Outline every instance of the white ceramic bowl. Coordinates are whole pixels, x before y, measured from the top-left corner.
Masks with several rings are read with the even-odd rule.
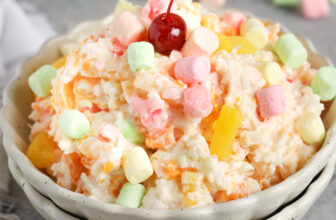
[[[55,219],[70,220],[79,220],[79,219],[70,215],[59,208],[51,201],[47,198],[40,194],[36,189],[32,187],[24,177],[20,168],[16,165],[14,163],[10,158],[8,162],[10,171],[13,177],[22,189],[30,202],[35,209],[40,213],[40,215],[46,219],[50,219],[57,220]]]
[[[278,213],[269,218],[268,220],[287,220],[289,219],[294,220],[298,220],[304,217],[304,216],[315,201],[319,198],[322,193],[326,188],[328,184],[333,177],[335,169],[336,161],[336,151],[333,155],[326,166],[316,180],[311,183],[306,190],[304,194],[300,196],[296,201],[286,206]]]
[[[5,149],[10,159],[21,169],[26,180],[36,189],[41,193],[52,200],[56,205],[65,210],[76,215],[90,219],[111,219],[112,217],[116,219],[224,219],[246,219],[261,218],[267,216],[283,205],[299,195],[322,169],[327,163],[336,147],[336,126],[329,118],[333,118],[333,114],[329,114],[326,120],[332,128],[329,130],[324,144],[307,165],[295,174],[288,178],[284,181],[274,186],[246,198],[200,208],[196,208],[183,210],[156,210],[132,209],[111,204],[100,202],[89,198],[83,195],[68,190],[59,186],[47,176],[36,169],[23,153],[26,149],[29,143],[28,141],[29,129],[27,117],[31,110],[30,105],[33,100],[33,95],[28,86],[27,79],[32,72],[43,64],[50,63],[60,57],[59,48],[63,43],[74,41],[78,38],[80,34],[90,32],[101,28],[112,20],[112,16],[110,16],[100,21],[83,23],[67,34],[49,40],[36,55],[25,61],[17,73],[16,77],[7,87],[4,92],[3,101],[4,106],[0,115],[0,122],[4,135],[3,141]],[[298,35],[299,38],[309,51],[309,60],[314,68],[318,68],[327,65],[332,65],[330,61],[325,57],[318,54],[310,42],[303,37]],[[330,112],[336,111],[331,108]],[[284,33],[287,30],[283,28]],[[335,104],[332,108],[336,108]]]
[[[325,189],[332,178],[334,173],[336,160],[336,151],[331,159],[318,177],[307,187],[306,191],[289,204],[279,208],[274,214],[268,217],[269,220],[284,220],[293,219],[297,220],[302,219],[309,209],[313,204],[319,197]],[[58,207],[49,199],[40,194],[37,190],[30,185],[23,175],[19,167],[11,160],[9,160],[9,168],[14,178],[19,185],[25,193],[28,199],[35,208],[45,219],[54,220],[78,220],[79,218],[75,217],[69,213],[64,212],[63,210]]]

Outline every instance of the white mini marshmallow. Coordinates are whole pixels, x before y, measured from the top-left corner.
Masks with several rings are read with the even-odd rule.
[[[264,62],[260,67],[260,69],[264,79],[266,80],[268,86],[273,85],[279,84],[281,80],[282,72],[282,70],[279,64],[275,62]]]

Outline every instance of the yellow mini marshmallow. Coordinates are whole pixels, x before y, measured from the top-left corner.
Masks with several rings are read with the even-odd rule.
[[[265,62],[260,66],[260,70],[263,76],[263,77],[266,81],[268,86],[272,85],[279,84],[281,79],[282,70],[279,64],[275,62]]]
[[[137,7],[132,4],[132,3],[125,0],[119,0],[119,1],[116,6],[115,8],[114,15],[115,16],[117,16],[121,14],[126,11],[133,13],[137,8]]]
[[[122,163],[125,174],[128,181],[133,184],[137,184],[142,182],[148,179],[153,173],[153,168],[149,158],[145,150],[141,147],[136,147],[126,152]]]
[[[242,36],[248,39],[257,49],[261,49],[265,47],[267,45],[269,38],[269,33],[267,29],[262,22],[258,19],[254,18],[250,18],[243,22],[240,28],[241,37]]]
[[[313,145],[314,144],[320,144],[323,140],[325,136],[326,131],[323,123],[319,115],[315,113],[309,112],[304,112],[306,113],[302,114],[296,123],[295,126],[296,131],[298,132],[305,143]]]
[[[60,48],[60,52],[61,52],[63,56],[70,56],[78,47],[79,46],[75,43],[65,43],[67,44],[63,44]]]

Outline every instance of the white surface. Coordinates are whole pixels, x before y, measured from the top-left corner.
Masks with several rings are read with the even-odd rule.
[[[65,190],[57,185],[47,177],[34,168],[25,156],[20,152],[16,146],[23,150],[26,146],[26,142],[29,129],[21,126],[27,123],[26,116],[30,110],[29,103],[32,99],[31,94],[26,84],[26,79],[33,69],[44,63],[49,63],[54,60],[58,55],[57,49],[62,43],[71,41],[80,33],[102,26],[102,23],[86,23],[78,27],[69,35],[54,39],[48,42],[39,54],[26,62],[22,67],[21,78],[14,81],[9,91],[10,96],[5,97],[4,102],[6,106],[2,116],[2,121],[1,125],[4,131],[4,141],[7,152],[13,160],[21,169],[25,171],[24,175],[31,184],[41,192],[51,198],[59,206],[71,212],[94,219],[98,218],[109,219],[113,216],[119,219],[127,219],[131,216],[138,219],[165,217],[170,219],[185,218],[193,219],[200,218],[207,216],[208,219],[219,218],[224,215],[228,218],[239,219],[248,219],[252,217],[260,217],[269,214],[282,204],[293,198],[301,192],[318,172],[324,167],[335,148],[336,128],[332,130],[323,148],[317,153],[309,164],[297,173],[281,183],[275,186],[247,198],[226,203],[214,205],[209,207],[180,211],[181,210],[167,211],[151,211],[140,209],[130,209],[100,202],[90,199],[82,195]],[[322,56],[314,55],[316,64],[315,68],[329,63]],[[104,22],[108,22],[111,18],[107,18]],[[22,95],[27,95],[24,99]],[[243,208],[244,212],[240,212]]]
[[[44,41],[54,35],[55,33],[47,22],[46,18],[40,14],[35,12],[29,13],[25,13],[23,9],[13,0],[1,0],[0,3],[0,85],[8,80],[10,74],[6,74],[9,72],[24,58],[31,55],[36,52]],[[28,9],[29,5],[25,4],[25,8]],[[18,27],[20,27],[20,31],[18,31]]]

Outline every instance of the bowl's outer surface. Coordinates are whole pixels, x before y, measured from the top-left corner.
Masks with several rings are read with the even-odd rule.
[[[50,63],[60,56],[58,48],[64,43],[75,41],[81,34],[90,32],[102,28],[111,21],[112,15],[101,21],[84,23],[78,26],[69,33],[50,40],[42,47],[38,54],[24,62],[13,81],[7,87],[4,92],[3,102],[4,106],[0,115],[0,124],[4,134],[3,138],[5,149],[10,159],[14,161],[23,172],[23,175],[32,186],[44,195],[52,200],[56,205],[69,212],[85,218],[94,219],[111,219],[111,217],[118,219],[202,219],[245,219],[260,218],[269,215],[282,205],[288,202],[300,194],[308,185],[317,173],[319,173],[326,164],[334,151],[336,147],[336,127],[335,123],[329,130],[323,147],[318,151],[307,165],[295,174],[278,184],[263,191],[245,198],[221,204],[217,204],[206,207],[183,210],[156,210],[132,209],[102,202],[96,201],[81,194],[75,193],[58,186],[55,182],[35,168],[25,155],[23,154],[28,146],[29,124],[27,117],[31,110],[30,104],[33,100],[33,95],[28,86],[27,79],[32,72],[43,64]],[[332,65],[330,61],[325,57],[318,54],[310,42],[304,38],[299,36],[303,43],[307,48],[309,52],[309,60],[316,69],[326,65]],[[336,111],[332,109],[329,111]]]
[[[323,170],[318,178],[309,185],[304,194],[293,203],[285,207],[278,213],[269,218],[269,220],[278,220],[299,219],[303,218],[309,209],[313,204],[320,196],[325,189],[332,178],[334,174],[335,169],[336,157],[336,151],[330,159],[327,165]]]
[[[74,217],[60,209],[51,201],[47,198],[40,194],[36,189],[32,187],[24,177],[20,168],[16,165],[14,163],[11,159],[9,159],[8,164],[9,164],[9,168],[12,175],[15,180],[20,186],[22,188],[28,199],[33,206],[41,215],[43,217],[46,219],[50,219],[57,220],[61,219],[64,220],[79,220],[79,218]]]
[[[336,158],[336,153],[335,151],[333,158],[331,158],[326,166],[316,180],[315,180],[307,187],[306,191],[297,198],[294,199],[296,201],[281,208],[281,210],[277,210],[275,214],[268,217],[269,220],[284,220],[293,219],[297,220],[302,219],[308,210],[317,199],[320,195],[325,189],[333,176],[335,168]],[[65,212],[54,204],[52,201],[42,195],[34,188],[30,185],[23,175],[19,167],[11,160],[9,160],[9,167],[12,174],[14,178],[19,185],[24,191],[26,195],[31,203],[35,208],[45,219],[54,220],[78,220],[78,218],[70,214]]]

